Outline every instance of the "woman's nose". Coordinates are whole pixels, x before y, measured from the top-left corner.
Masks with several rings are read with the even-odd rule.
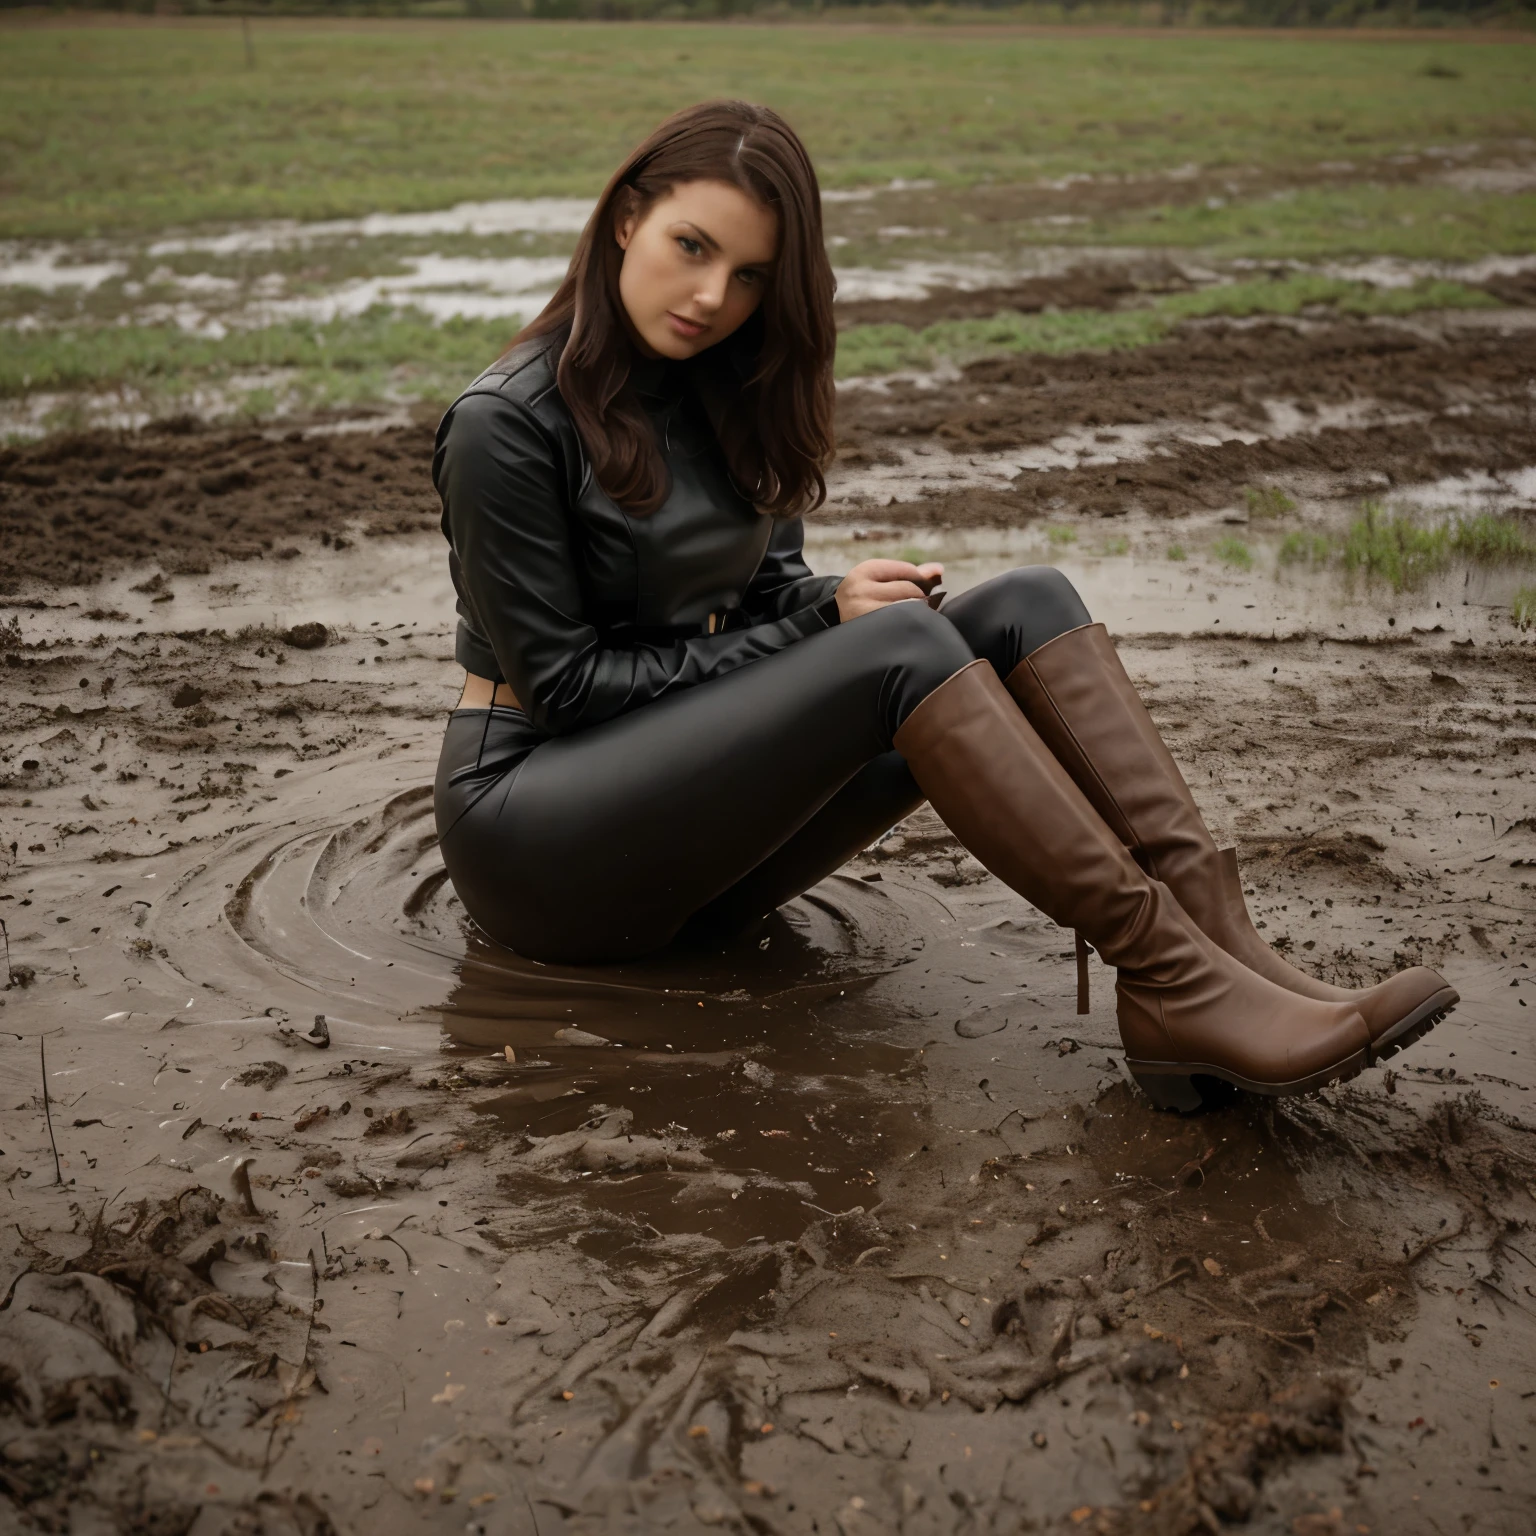
[[[717,311],[723,304],[725,287],[728,280],[729,273],[712,273],[702,279],[695,293],[695,303],[699,309],[711,313]]]

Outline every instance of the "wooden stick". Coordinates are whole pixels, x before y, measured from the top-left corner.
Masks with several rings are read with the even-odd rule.
[[[56,1171],[56,1184],[63,1185],[60,1161],[51,1121],[51,1111],[47,1079],[45,1047],[45,1036],[39,1035],[40,1059],[45,1115]]]

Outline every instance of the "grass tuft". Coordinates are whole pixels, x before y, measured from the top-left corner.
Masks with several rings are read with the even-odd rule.
[[[1511,606],[1511,616],[1516,625],[1522,628],[1536,627],[1536,586],[1523,586],[1516,593]]]
[[[1425,527],[1403,513],[1389,514],[1379,501],[1367,501],[1345,536],[1342,554],[1345,568],[1384,578],[1397,592],[1409,587],[1444,564],[1449,551],[1449,529]]]
[[[1446,565],[1456,555],[1486,564],[1516,564],[1536,560],[1536,542],[1515,519],[1483,513],[1436,526],[1426,526],[1407,513],[1388,513],[1380,502],[1368,501],[1344,538],[1342,553],[1345,568],[1384,578],[1399,592]]]
[[[1187,557],[1186,551],[1182,545],[1176,542],[1168,546],[1166,557],[1171,561],[1184,561]]]
[[[1457,553],[1478,561],[1491,564],[1519,563],[1536,558],[1536,540],[1514,519],[1484,513],[1457,522],[1451,532],[1451,548]]]
[[[1212,547],[1212,552],[1215,557],[1225,563],[1241,569],[1250,569],[1254,563],[1252,551],[1244,541],[1232,535],[1227,535],[1217,540]]]
[[[1300,563],[1321,564],[1328,560],[1333,550],[1332,540],[1323,532],[1294,530],[1286,535],[1279,546],[1278,559],[1283,564],[1296,564]]]
[[[1297,506],[1296,501],[1278,486],[1271,485],[1260,487],[1244,487],[1244,495],[1250,518],[1279,518],[1294,512]]]
[[[1063,547],[1076,543],[1078,535],[1075,529],[1063,526],[1051,526],[1046,529],[1046,535],[1049,543],[1056,547]]]

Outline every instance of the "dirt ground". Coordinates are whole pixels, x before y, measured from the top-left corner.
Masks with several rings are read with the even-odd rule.
[[[367,434],[178,424],[9,449],[0,460],[7,593],[0,605],[0,896],[10,985],[1,993],[0,1484],[16,1528],[54,1532],[777,1532],[1526,1533],[1536,1493],[1536,1047],[1536,644],[1489,608],[1449,605],[1434,623],[1398,623],[1391,603],[1326,626],[1177,633],[1119,622],[1120,647],[1222,843],[1235,843],[1264,936],[1309,970],[1351,985],[1422,960],[1460,988],[1458,1011],[1389,1067],[1305,1100],[1240,1100],[1189,1119],[1153,1114],[1122,1071],[1110,973],[1095,964],[1092,1012],[1077,1017],[1069,937],[988,875],[926,810],[738,944],[609,970],[563,971],[492,950],[466,923],[437,857],[429,791],[441,722],[457,684],[428,466],[431,423]],[[1010,492],[894,481],[877,514],[895,530],[1026,526],[1039,516],[1146,514],[1176,531],[1264,475],[1322,499],[1534,464],[1529,333],[1516,310],[1493,321],[1213,324],[1116,358],[1018,359],[842,395],[843,484],[921,450],[962,463],[1104,433],[1102,461],[1019,469]],[[293,593],[367,591],[350,621]],[[827,517],[867,516],[851,491]]]

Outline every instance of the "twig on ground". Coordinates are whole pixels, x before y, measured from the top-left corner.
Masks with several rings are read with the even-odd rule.
[[[1439,1234],[1423,1241],[1405,1257],[1405,1265],[1410,1266],[1432,1249],[1442,1244],[1464,1235],[1468,1221],[1467,1213],[1463,1211],[1459,1222],[1456,1228]]]
[[[51,1121],[51,1111],[47,1079],[45,1048],[45,1036],[39,1035],[40,1059],[45,1117],[56,1170],[56,1184],[63,1185],[60,1161]]]

